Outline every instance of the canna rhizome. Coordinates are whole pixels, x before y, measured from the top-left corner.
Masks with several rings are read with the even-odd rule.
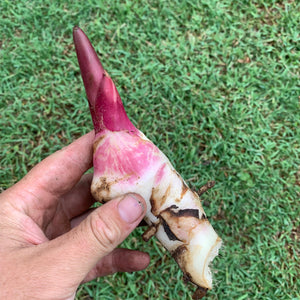
[[[94,174],[91,189],[94,198],[102,203],[127,193],[138,193],[144,198],[147,204],[147,212],[145,218],[148,227],[142,237],[147,242],[154,234],[161,243],[172,255],[183,272],[185,277],[198,287],[194,295],[194,299],[200,299],[212,285],[212,276],[209,265],[217,254],[221,245],[221,240],[218,236],[209,222],[202,207],[199,195],[192,191],[176,171],[166,156],[140,131],[129,120],[118,92],[112,80],[102,66],[93,47],[84,32],[80,28],[74,27],[73,36],[78,60],[89,104],[95,132],[93,164],[94,168]],[[209,183],[201,189],[202,193],[213,185]]]

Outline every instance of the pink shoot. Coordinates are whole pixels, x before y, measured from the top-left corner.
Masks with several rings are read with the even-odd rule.
[[[78,27],[75,27],[73,31],[73,36],[75,47],[82,76],[88,100],[96,134],[104,129],[108,129],[112,131],[118,131],[123,130],[136,131],[136,129],[127,116],[119,94],[112,80],[104,70],[98,58],[96,53],[89,40],[82,30]]]

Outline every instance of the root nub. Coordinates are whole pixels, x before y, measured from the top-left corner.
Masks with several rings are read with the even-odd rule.
[[[210,189],[215,185],[215,181],[209,181],[199,189],[198,194],[200,196],[204,193]]]
[[[192,298],[193,300],[197,300],[201,299],[206,296],[207,290],[207,289],[202,287],[198,287],[194,294],[193,294]]]
[[[153,225],[151,226],[149,226],[143,234],[142,237],[145,242],[148,242],[150,238],[156,234],[157,230],[157,226]]]

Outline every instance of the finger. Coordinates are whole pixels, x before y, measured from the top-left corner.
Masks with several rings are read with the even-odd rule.
[[[141,196],[134,194],[128,194],[121,198],[112,200],[93,211],[88,217],[77,226],[65,234],[49,242],[43,244],[44,250],[43,256],[50,261],[55,258],[59,259],[56,263],[57,272],[63,273],[66,277],[70,276],[79,284],[96,265],[98,261],[110,253],[128,236],[139,223],[144,216],[146,211],[146,204]]]
[[[59,202],[55,206],[56,201],[54,200],[31,201],[30,205],[25,213],[29,216],[40,226],[41,226],[47,238],[51,240],[69,231],[72,227],[71,220],[75,217],[79,216],[87,211],[95,202],[95,201],[90,192],[90,187],[92,178],[92,174],[85,174],[70,192],[63,196]],[[36,211],[36,207],[43,208]],[[45,209],[47,213],[44,213]]]
[[[34,196],[36,199],[45,201],[50,198],[57,198],[68,191],[79,181],[81,177],[92,165],[92,146],[94,138],[94,133],[93,131],[81,137],[69,145],[49,156],[33,168],[19,183],[14,186],[14,189],[25,190]]]
[[[118,248],[109,254],[99,261],[95,267],[91,270],[83,281],[83,282],[87,282],[99,277],[105,276],[113,274],[117,272],[132,272],[139,271],[144,269],[148,266],[150,262],[150,258],[149,254],[144,252],[133,250]]]
[[[90,214],[96,209],[98,208],[91,208],[89,209],[84,213],[72,219],[71,220],[71,228],[73,228],[77,226]],[[138,227],[142,227],[147,226],[149,225],[143,220],[140,220],[142,221],[138,224]]]
[[[62,197],[61,204],[64,212],[68,216],[69,220],[80,215],[89,209],[96,201],[91,194],[90,188],[93,176],[93,174],[84,174],[80,180],[75,186],[72,190]]]
[[[71,220],[71,228],[73,228],[77,226],[90,215],[93,211],[97,209],[98,208],[91,208],[89,209],[84,213],[76,217]]]

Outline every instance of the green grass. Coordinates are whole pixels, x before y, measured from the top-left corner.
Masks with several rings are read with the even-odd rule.
[[[28,170],[42,159],[91,129],[92,125],[72,41],[72,27],[77,24],[85,30],[102,59],[104,65],[116,83],[129,115],[136,125],[164,151],[192,188],[197,189],[208,180],[216,180],[216,187],[202,197],[205,209],[214,227],[225,242],[221,254],[213,263],[215,284],[207,299],[300,299],[300,293],[300,204],[300,112],[299,107],[300,83],[300,5],[298,1],[248,1],[244,0],[204,1],[66,1],[18,1],[2,0],[0,14],[0,96],[1,160],[0,179],[2,189],[6,188],[24,176]],[[139,230],[123,243],[130,248],[138,248],[150,252],[152,260],[148,270],[132,274],[118,274],[97,280],[80,287],[77,299],[190,299],[192,287],[183,285],[178,267],[154,238],[147,245],[141,241]]]

